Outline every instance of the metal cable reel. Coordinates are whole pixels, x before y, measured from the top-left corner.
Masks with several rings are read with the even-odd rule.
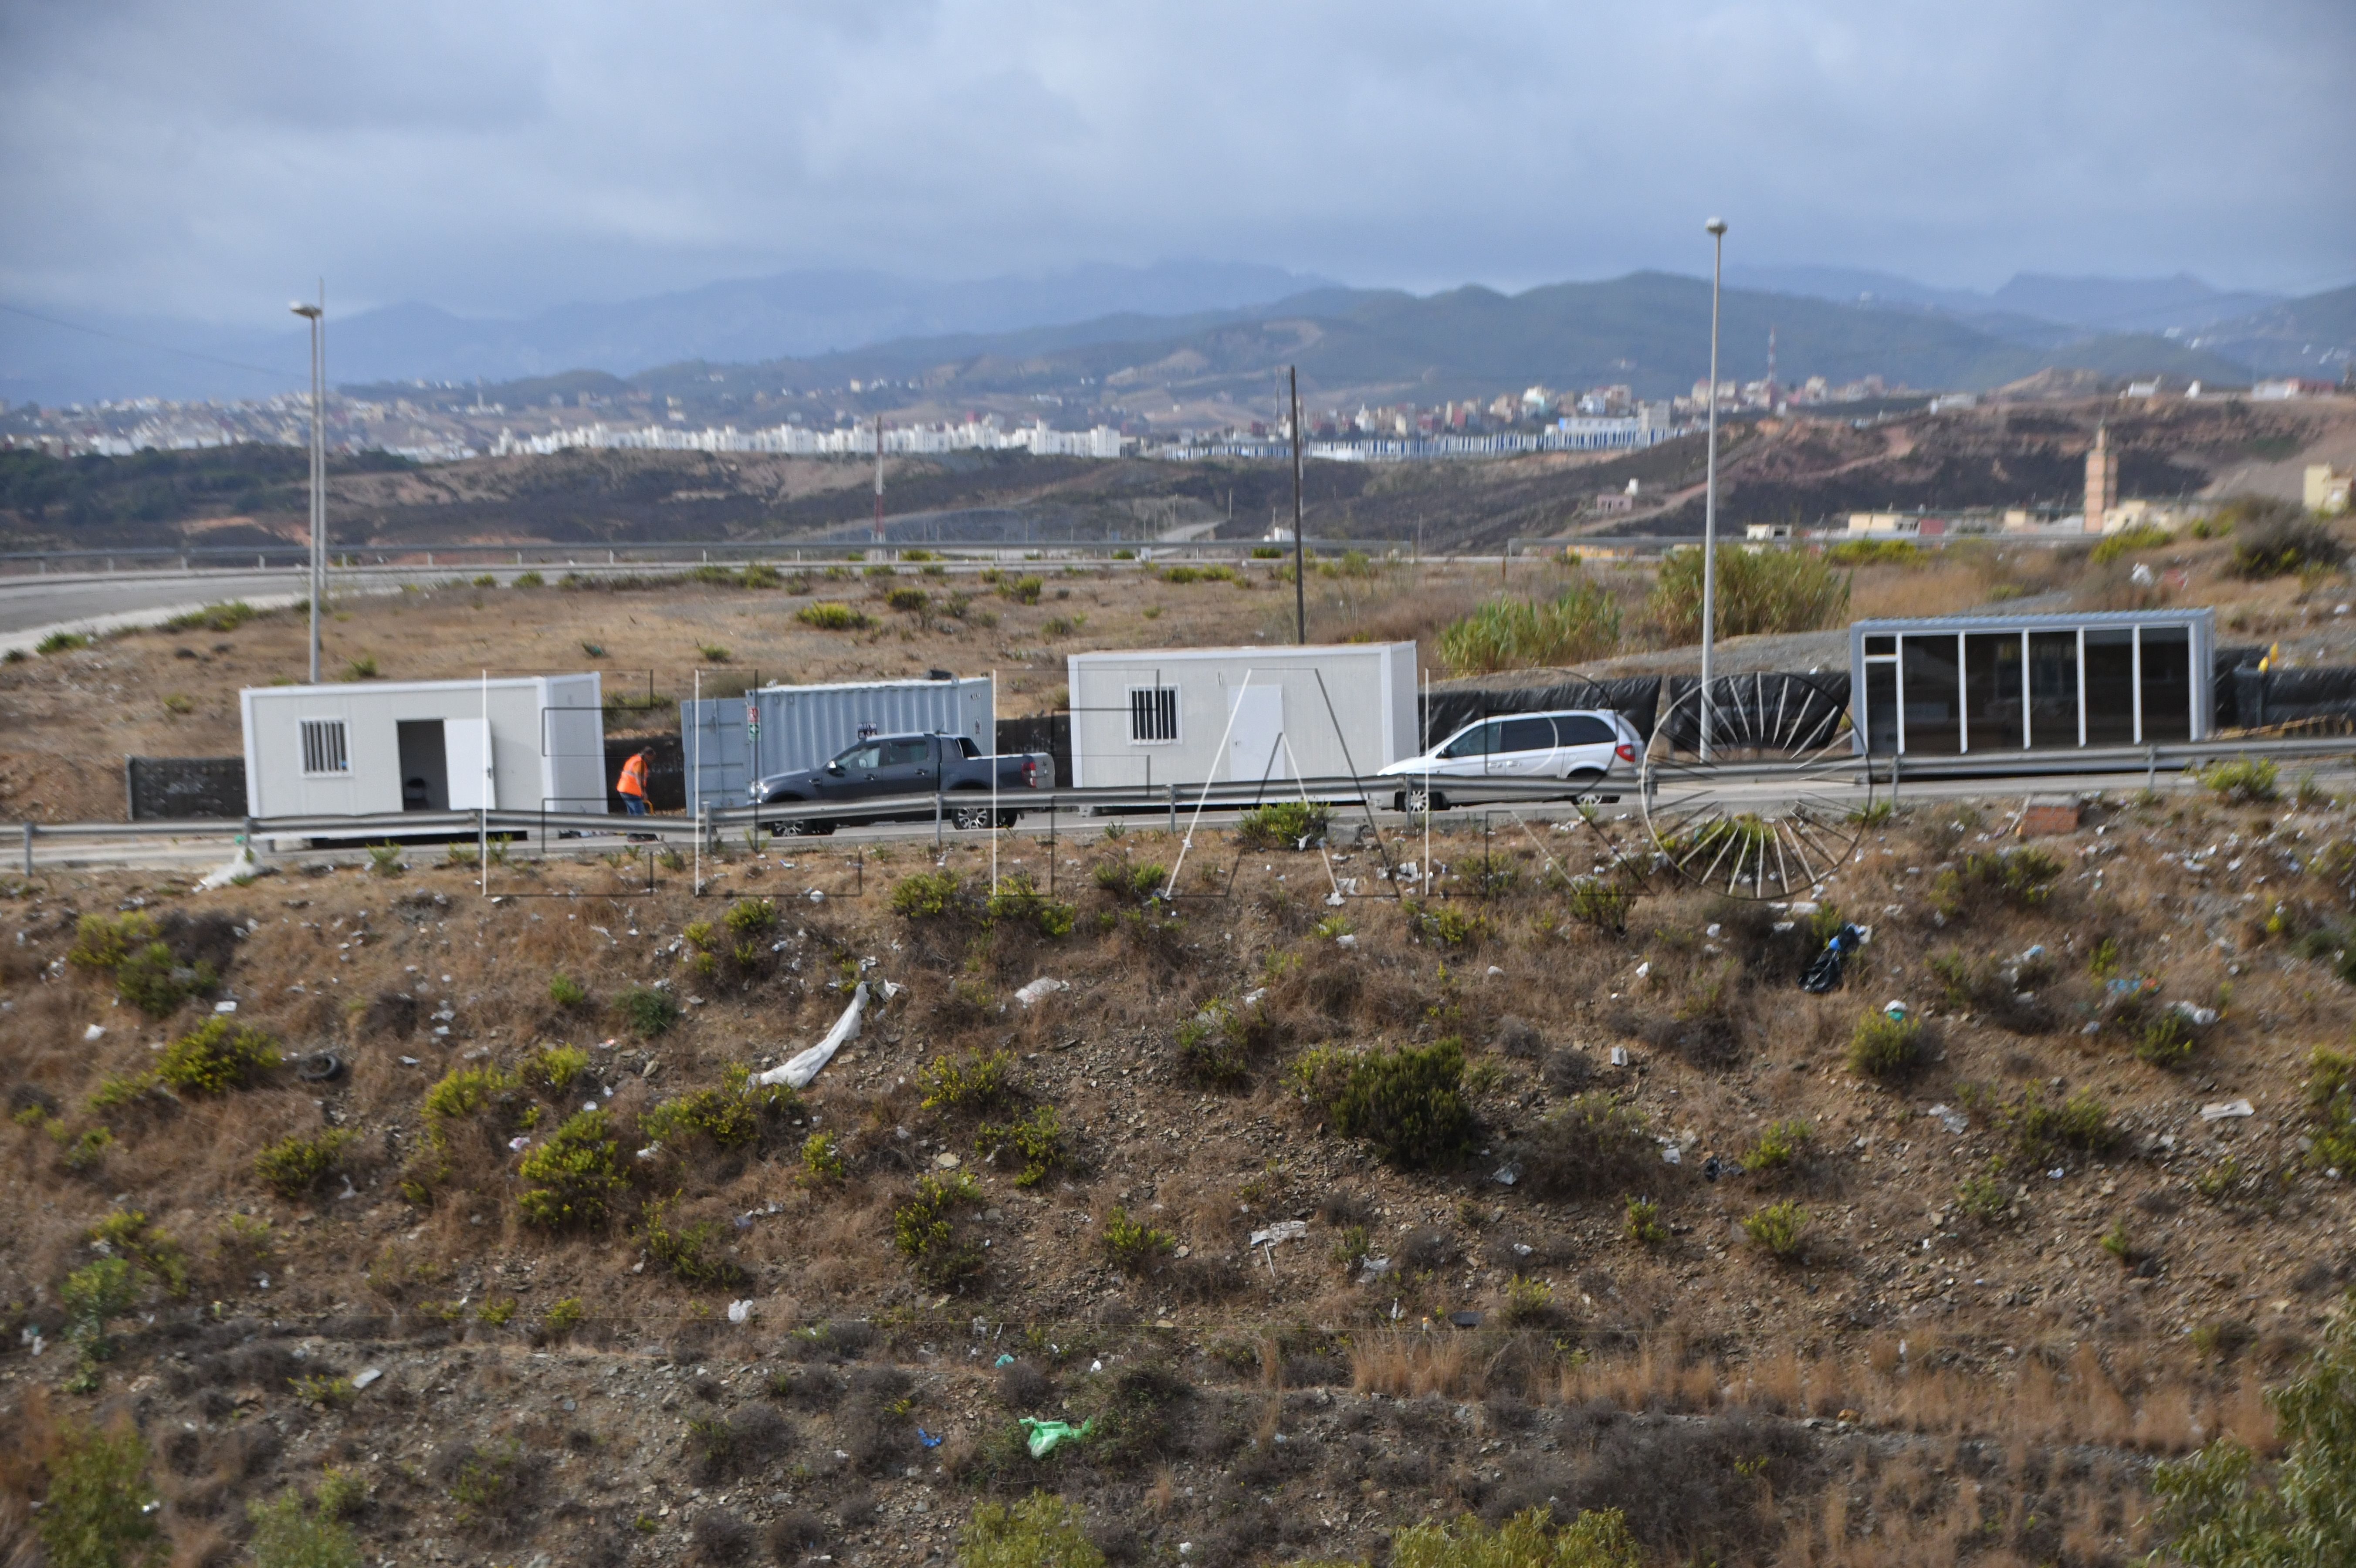
[[[1694,884],[1736,898],[1763,901],[1809,897],[1856,850],[1874,790],[1870,772],[1855,752],[1847,704],[1817,679],[1785,672],[1757,672],[1716,677],[1709,683],[1706,747],[1702,683],[1694,680],[1674,695],[1643,756],[1642,797],[1646,827],[1657,856],[1655,862]]]

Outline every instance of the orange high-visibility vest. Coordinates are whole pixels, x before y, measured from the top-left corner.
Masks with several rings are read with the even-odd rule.
[[[646,784],[648,766],[644,752],[632,753],[624,765],[616,788],[619,794],[644,798],[647,795]]]

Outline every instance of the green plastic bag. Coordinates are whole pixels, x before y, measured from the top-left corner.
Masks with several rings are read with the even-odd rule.
[[[1066,1440],[1077,1441],[1089,1435],[1094,1424],[1092,1417],[1077,1427],[1062,1421],[1042,1421],[1026,1417],[1019,1420],[1027,1430],[1027,1443],[1030,1455],[1035,1459],[1044,1457]]]

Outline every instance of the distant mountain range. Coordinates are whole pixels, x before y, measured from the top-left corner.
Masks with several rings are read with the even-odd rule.
[[[931,283],[868,272],[798,272],[608,304],[568,304],[518,320],[471,320],[421,304],[329,318],[329,365],[339,386],[423,380],[513,389],[509,403],[626,382],[706,409],[738,409],[756,392],[840,388],[852,379],[913,381],[941,396],[1018,391],[1114,405],[1147,388],[1267,400],[1269,371],[1293,362],[1322,398],[1483,398],[1538,381],[1560,388],[1624,381],[1650,398],[1687,390],[1707,370],[1707,283],[1654,272],[1505,293],[1475,285],[1429,295],[1345,287],[1274,267],[1173,261],[1150,267],[1087,266],[1039,276]],[[1841,268],[1773,267],[1731,270],[1724,304],[1722,375],[1746,380],[1763,375],[1771,325],[1781,379],[1883,378],[1922,389],[1983,389],[2052,367],[2244,384],[2254,374],[2335,375],[2356,342],[2356,288],[2298,299],[2219,291],[2190,276],[2144,280],[2019,276],[1993,293],[1936,288],[1890,274]],[[305,383],[302,336],[274,327],[247,334],[152,321],[54,323],[0,311],[0,398],[55,403],[110,397],[252,396]]]

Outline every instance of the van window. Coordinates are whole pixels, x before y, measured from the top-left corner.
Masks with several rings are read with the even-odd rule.
[[[1619,736],[1611,724],[1597,716],[1574,714],[1557,717],[1554,721],[1560,745],[1569,746],[1617,743]]]
[[[1491,721],[1466,731],[1447,744],[1440,753],[1442,758],[1453,760],[1489,754],[1496,749],[1495,742],[1503,728],[1503,721]]]
[[[1549,718],[1514,718],[1505,721],[1499,749],[1506,752],[1523,752],[1552,750],[1555,744],[1554,723]]]

